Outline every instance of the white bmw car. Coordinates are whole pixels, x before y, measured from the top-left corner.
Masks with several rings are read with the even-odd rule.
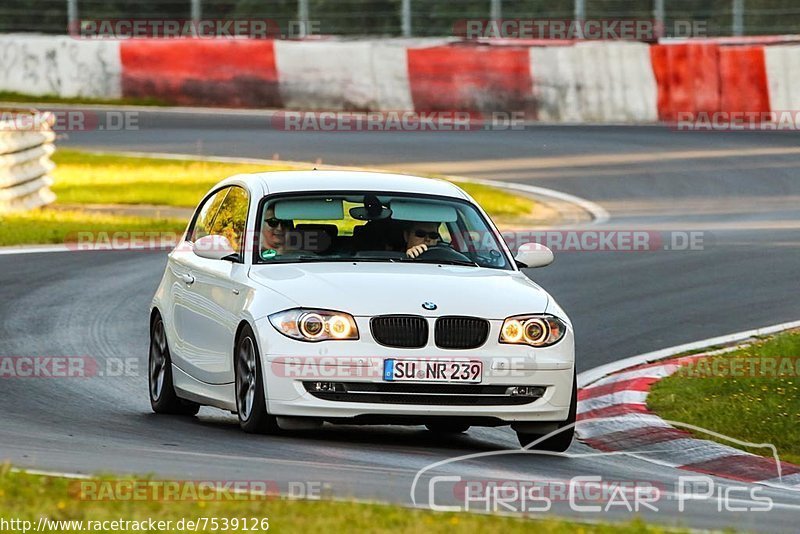
[[[538,244],[525,244],[513,255],[489,217],[466,192],[448,181],[393,174],[341,171],[292,171],[233,176],[217,184],[198,206],[181,244],[169,254],[166,270],[152,302],[150,321],[149,388],[152,409],[159,413],[195,415],[202,404],[234,412],[247,433],[318,427],[324,423],[425,425],[435,433],[460,433],[472,426],[512,426],[522,444],[548,450],[564,451],[571,444],[577,404],[573,332],[570,320],[549,294],[523,274],[520,268],[545,266],[553,260],[552,251]]]

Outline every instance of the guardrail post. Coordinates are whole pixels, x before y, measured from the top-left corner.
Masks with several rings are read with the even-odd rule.
[[[502,18],[502,9],[501,0],[491,0],[490,9],[490,19],[494,20],[498,20]]]
[[[309,7],[308,0],[298,0],[297,10],[298,28],[298,37],[302,38],[307,36],[307,27],[309,19]]]
[[[653,9],[653,15],[656,37],[659,38],[666,36],[665,15],[665,9],[664,0],[654,0]]]
[[[401,31],[403,37],[412,37],[412,24],[411,20],[412,16],[411,5],[411,0],[402,0],[401,7]]]
[[[744,18],[745,0],[733,0],[732,11],[732,36],[742,36],[744,33]]]
[[[76,24],[78,23],[78,11],[77,0],[67,0],[67,10],[68,28],[72,31],[77,30]]]
[[[578,29],[577,34],[579,38],[583,38],[583,24],[586,18],[586,9],[585,0],[574,0],[574,21]]]
[[[194,23],[198,23],[200,20],[202,15],[201,8],[202,8],[201,4],[201,0],[191,0],[191,18]]]

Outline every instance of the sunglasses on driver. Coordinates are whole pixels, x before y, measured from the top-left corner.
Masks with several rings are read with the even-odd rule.
[[[414,233],[415,236],[419,238],[426,238],[433,240],[439,240],[441,237],[440,233],[435,231],[433,232],[427,232],[418,228]]]
[[[277,228],[279,225],[285,228],[291,227],[293,225],[293,221],[289,220],[284,220],[273,217],[265,220],[265,221],[270,228]]]

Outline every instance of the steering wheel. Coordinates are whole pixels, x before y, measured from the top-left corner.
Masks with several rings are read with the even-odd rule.
[[[499,266],[503,266],[506,262],[502,254],[497,250],[492,249],[487,252],[489,253],[481,252],[476,252],[475,254],[479,264],[488,265]]]
[[[467,256],[457,251],[448,245],[443,244],[431,245],[415,259],[422,259],[436,261],[444,261],[451,260],[472,262],[472,260]]]

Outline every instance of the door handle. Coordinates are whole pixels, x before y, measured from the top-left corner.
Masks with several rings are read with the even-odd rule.
[[[191,274],[187,273],[185,274],[181,274],[180,277],[187,285],[192,285],[195,281],[195,279]]]

